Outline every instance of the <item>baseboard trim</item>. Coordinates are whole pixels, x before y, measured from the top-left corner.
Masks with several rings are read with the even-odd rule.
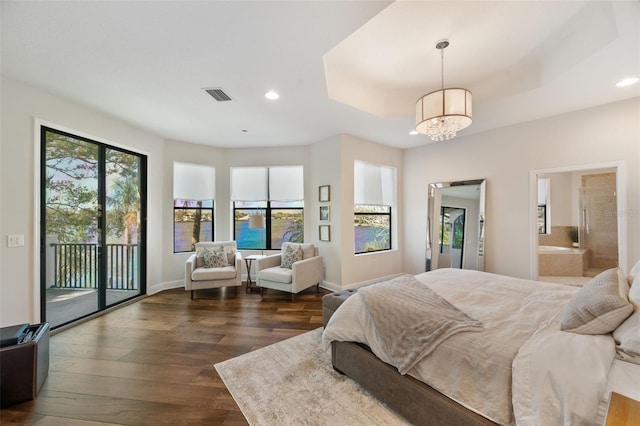
[[[353,289],[377,282],[383,281],[403,275],[403,273],[399,273],[373,279],[354,283],[343,286],[325,280],[320,283],[320,287],[334,292],[349,289]],[[152,295],[168,289],[184,288],[184,280],[176,280],[156,284],[148,288],[147,295]]]
[[[156,284],[147,288],[147,295],[152,295],[168,289],[180,288],[180,287],[184,288],[185,284],[184,280],[175,280],[177,281],[172,281]]]

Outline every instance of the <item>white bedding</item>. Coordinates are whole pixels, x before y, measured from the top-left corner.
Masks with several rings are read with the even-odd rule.
[[[415,277],[468,315],[482,322],[486,330],[479,332],[457,334],[446,340],[408,373],[467,407],[500,424],[515,424],[511,399],[511,368],[518,351],[536,331],[539,326],[555,316],[578,289],[575,287],[517,279],[488,273],[455,269],[439,269]],[[362,301],[357,293],[345,301],[332,317],[326,328],[323,338],[326,346],[333,340],[366,343],[381,360],[388,362],[388,357],[381,348],[372,329],[372,322],[362,308]],[[595,403],[597,407],[600,394]]]
[[[542,324],[538,331],[523,345],[513,363],[513,408],[518,425],[598,425],[598,407],[607,385],[609,371],[615,356],[615,344],[611,335],[585,335],[560,331],[561,314]]]

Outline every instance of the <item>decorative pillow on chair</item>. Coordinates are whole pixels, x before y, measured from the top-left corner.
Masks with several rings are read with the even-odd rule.
[[[204,257],[205,247],[196,247],[196,268],[204,267]]]
[[[624,286],[628,294],[628,284],[625,277],[617,272],[619,268],[613,268],[600,273],[574,294],[562,312],[561,330],[582,334],[606,334],[615,330],[633,311],[633,306],[629,302],[625,293]]]
[[[283,251],[281,255],[281,267],[283,268],[292,269],[292,264],[303,259],[303,251],[298,247],[287,245]]]
[[[226,254],[227,258],[227,265],[234,265],[235,263],[235,257],[236,255],[234,247],[230,245],[226,245],[223,249]]]
[[[204,268],[217,268],[227,266],[227,257],[226,253],[222,251],[218,251],[211,247],[207,247],[204,251]]]

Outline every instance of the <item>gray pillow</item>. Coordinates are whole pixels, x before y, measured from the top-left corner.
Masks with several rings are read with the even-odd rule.
[[[204,255],[205,247],[196,247],[196,268],[204,267]]]
[[[235,265],[235,259],[236,255],[235,251],[235,247],[231,245],[226,245],[220,248],[220,250],[222,250],[226,253],[227,259],[227,265]]]
[[[561,326],[561,330],[582,334],[607,334],[616,329],[633,311],[633,307],[621,293],[620,275],[617,267],[600,273],[579,290],[570,300],[563,310]]]
[[[283,251],[281,255],[281,267],[283,268],[292,269],[292,264],[303,259],[303,252],[299,247],[295,247],[291,245],[287,245]]]
[[[227,266],[227,253],[220,251],[210,247],[206,247],[204,251],[204,268],[218,268],[222,267]]]

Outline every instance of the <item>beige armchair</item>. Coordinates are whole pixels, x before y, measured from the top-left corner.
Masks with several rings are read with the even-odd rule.
[[[237,295],[237,288],[242,285],[242,258],[241,253],[237,251],[237,246],[235,241],[221,241],[217,242],[204,242],[196,243],[196,252],[189,257],[185,264],[185,291],[191,291],[191,299],[194,300],[194,291],[199,289],[229,287],[234,287]],[[205,255],[207,255],[209,261],[214,262],[206,268],[205,262]],[[211,259],[212,253],[223,253],[225,256],[218,254],[212,256],[221,256],[215,260]]]
[[[267,256],[257,260],[256,265],[257,284],[261,291],[261,299],[263,299],[265,289],[272,289],[291,293],[291,299],[295,302],[295,294],[315,285],[318,292],[319,283],[323,280],[323,259],[318,254],[317,248],[311,244],[289,243],[283,243],[281,254]]]

